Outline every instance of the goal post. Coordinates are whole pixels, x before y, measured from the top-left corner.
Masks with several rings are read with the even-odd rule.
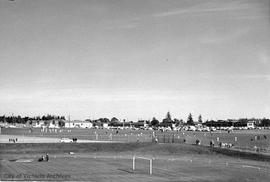
[[[149,172],[152,176],[153,171],[152,167],[153,169],[152,165],[153,167],[153,162],[152,164],[153,160],[154,159],[150,158],[137,156],[133,156],[133,161],[132,159],[133,163],[133,171],[135,171],[136,167],[136,159],[141,159],[149,161]]]

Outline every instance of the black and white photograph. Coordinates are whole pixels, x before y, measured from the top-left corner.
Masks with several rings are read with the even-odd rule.
[[[265,182],[270,182],[270,0],[0,0],[0,181],[77,181],[100,182]]]

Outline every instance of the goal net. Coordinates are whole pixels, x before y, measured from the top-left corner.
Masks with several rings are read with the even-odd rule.
[[[148,174],[152,174],[153,170],[152,167],[153,169],[152,165],[153,165],[152,161],[153,163],[153,159],[151,158],[137,156],[133,156],[133,171],[146,171],[150,173]]]

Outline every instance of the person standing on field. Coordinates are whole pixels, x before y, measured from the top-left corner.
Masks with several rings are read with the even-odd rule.
[[[48,160],[49,162],[49,155],[47,153],[45,158],[47,162]]]

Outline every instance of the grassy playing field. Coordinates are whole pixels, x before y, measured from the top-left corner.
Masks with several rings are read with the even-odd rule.
[[[159,134],[159,141],[164,142],[175,140],[173,141],[177,142],[182,141],[185,139],[187,143],[191,144],[195,144],[196,139],[200,140],[202,145],[210,146],[209,145],[210,141],[213,140],[216,147],[220,142],[225,143],[229,143],[233,144],[236,148],[244,149],[253,150],[255,146],[259,148],[261,152],[265,152],[270,153],[270,131],[268,130],[248,130],[242,131],[244,130],[240,131],[234,131],[230,133],[224,132],[226,131],[218,132],[220,131],[214,132],[195,132],[189,131],[179,132],[173,135],[170,135],[170,138],[166,137],[165,136],[165,139],[163,134]]]
[[[140,141],[141,142],[147,142],[152,141],[152,136],[153,132],[152,131],[140,130],[120,130],[98,129],[81,129],[77,128],[67,129],[68,128],[60,129],[47,129],[43,130],[40,128],[31,128],[33,129],[25,128],[2,128],[2,129],[1,133],[7,135],[31,136],[40,137],[44,137],[59,138],[57,139],[64,138],[77,138],[83,140],[90,140],[111,141],[134,142]]]
[[[30,180],[35,181],[40,180],[63,181],[123,181],[127,182],[148,181],[259,181],[270,181],[270,167],[269,162],[230,157],[218,154],[212,151],[211,148],[205,147],[182,144],[135,144],[77,144],[78,151],[69,156],[68,151],[73,151],[77,148],[72,148],[73,144],[53,144],[58,150],[50,151],[50,148],[54,147],[50,144],[40,144],[41,149],[38,148],[37,144],[3,144],[5,149],[1,148],[0,173],[2,181],[7,180]],[[153,158],[153,174],[149,175],[149,161],[137,159],[135,172],[132,169],[132,155]],[[38,162],[37,160],[41,155],[40,151],[49,152],[50,158],[49,162]]]
[[[233,144],[237,148],[251,150],[255,150],[254,148],[255,146],[259,148],[261,153],[262,152],[270,153],[270,130],[238,130],[228,133],[226,131],[206,132],[183,131],[175,132],[168,131],[168,132],[155,131],[145,130],[119,130],[97,129],[80,129],[76,128],[72,129],[49,129],[44,131],[39,128],[34,128],[30,130],[29,128],[2,128],[1,134],[24,136],[47,137],[60,139],[61,138],[77,138],[83,140],[113,141],[130,142],[153,142],[153,131],[158,138],[158,142],[163,143],[183,143],[184,138],[188,144],[195,144],[196,139],[200,140],[202,145],[209,146],[209,143],[212,139],[215,143],[215,147],[220,142]]]

